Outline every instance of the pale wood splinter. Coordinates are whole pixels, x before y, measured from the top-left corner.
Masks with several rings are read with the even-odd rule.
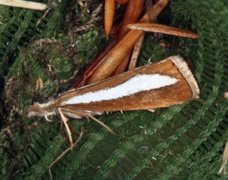
[[[228,175],[228,170],[227,172],[228,168],[227,169],[228,161],[228,142],[227,140],[225,147],[223,155],[222,164],[218,172],[218,174]]]
[[[133,24],[129,24],[128,27],[128,28],[134,30],[139,30],[149,32],[161,33],[164,34],[176,36],[187,38],[196,39],[198,39],[198,34],[194,32],[170,26],[158,24],[156,23],[137,23]]]
[[[34,10],[38,10],[42,11],[46,9],[47,9],[48,6],[46,4],[42,3],[29,1],[19,0],[1,0],[0,3],[0,5],[2,5],[16,7],[30,9]]]

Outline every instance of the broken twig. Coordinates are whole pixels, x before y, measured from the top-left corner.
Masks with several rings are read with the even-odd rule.
[[[129,28],[133,30],[139,30],[149,32],[161,33],[169,35],[177,36],[181,37],[194,39],[198,39],[198,37],[197,33],[196,33],[189,31],[178,28],[173,27],[165,25],[158,24],[154,23],[138,23],[134,24],[129,24],[128,27]]]
[[[2,0],[0,1],[0,5],[2,5],[16,7],[30,9],[34,10],[38,10],[42,11],[46,9],[47,9],[48,6],[46,4],[42,3],[34,2],[30,1],[18,0]]]

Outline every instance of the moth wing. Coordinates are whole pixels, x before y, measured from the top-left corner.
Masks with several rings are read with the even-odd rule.
[[[199,89],[197,84],[190,70],[184,60],[179,56],[172,56],[160,62],[141,67],[110,78],[100,82],[67,92],[57,98],[54,104],[56,108],[60,107],[65,110],[76,111],[102,112],[107,111],[118,111],[137,110],[154,109],[164,107],[168,107],[173,105],[180,104],[184,102],[198,97],[199,93]],[[118,97],[118,95],[113,95],[113,97],[109,97],[107,94],[102,97],[102,93],[96,93],[107,90],[114,89],[121,86],[135,77],[140,75],[158,75],[164,77],[168,77],[177,80],[176,83],[165,85],[158,88],[151,89],[147,90],[143,90],[136,93],[125,95]],[[145,81],[140,81],[133,86],[137,87],[137,88],[145,85]],[[124,91],[132,91],[132,87],[127,87],[130,89],[124,89]],[[80,101],[75,101],[79,96],[82,100]],[[91,97],[91,100],[85,100],[86,97]],[[120,94],[123,92],[120,89],[119,93]],[[85,96],[89,94],[91,96]]]

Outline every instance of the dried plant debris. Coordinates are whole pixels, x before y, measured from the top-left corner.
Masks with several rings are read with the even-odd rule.
[[[97,25],[95,24],[101,20],[100,12],[101,13],[102,8],[102,4],[99,4],[96,9],[92,12],[90,20],[87,21],[87,22],[80,26],[76,26],[76,24],[73,29],[73,32],[81,32],[86,31],[92,28],[93,27]]]
[[[54,41],[50,41],[50,39],[40,39],[30,44],[25,48],[21,49],[21,52],[19,56],[13,64],[6,78],[4,88],[2,92],[1,103],[1,114],[3,115],[3,119],[2,124],[3,128],[8,124],[15,121],[19,118],[19,119],[24,116],[22,112],[26,106],[32,102],[30,101],[37,101],[42,99],[44,100],[51,96],[59,93],[59,84],[69,79],[73,74],[78,65],[76,59],[76,48],[60,42]]]
[[[59,132],[59,126],[45,124],[41,119],[37,118],[28,121],[26,113],[27,106],[35,102],[46,101],[62,92],[64,88],[67,89],[72,76],[74,77],[78,70],[93,57],[103,48],[104,44],[100,45],[103,37],[99,36],[100,32],[97,24],[101,16],[102,7],[98,1],[75,1],[73,6],[72,11],[66,11],[65,17],[66,25],[60,29],[54,29],[49,27],[58,22],[54,21],[48,22],[48,30],[39,36],[43,38],[35,39],[24,47],[20,47],[20,53],[10,67],[5,80],[4,86],[1,90],[0,105],[1,124],[0,125],[1,130],[0,135],[0,152],[2,156],[0,159],[0,169],[1,178],[6,179],[13,179],[18,176],[22,172],[26,165],[30,166],[30,162],[27,158],[30,151],[33,151],[33,146],[39,138],[40,134],[46,134],[46,140],[42,135],[42,142],[48,146],[48,142],[53,140],[49,137],[55,137]],[[69,31],[82,27],[82,30],[73,32],[73,37],[69,37]],[[59,17],[54,9],[50,14],[54,17],[55,16]],[[8,22],[1,16],[0,23]],[[97,28],[85,28],[86,24]],[[49,15],[49,14],[39,23],[43,23]],[[73,17],[72,21],[67,21],[69,16]]]
[[[80,68],[90,60],[97,52],[100,48],[96,44],[102,40],[98,36],[98,31],[92,30],[81,35],[77,35],[73,40],[73,42],[69,41],[68,36],[63,34],[58,38],[49,37],[45,38],[37,39],[32,42],[25,47],[21,49],[20,54],[11,67],[5,80],[4,90],[2,89],[1,105],[0,113],[4,116],[2,116],[5,121],[15,119],[15,116],[19,115],[24,108],[33,101],[45,100],[50,97],[56,96],[60,91],[60,87],[66,88],[72,78],[74,78]],[[87,52],[88,47],[91,51]],[[4,122],[0,123],[4,125]]]
[[[34,127],[38,126],[42,121],[27,121],[26,110],[27,106],[34,101],[46,100],[54,95],[57,95],[60,91],[59,87],[65,86],[63,82],[70,79],[78,65],[76,59],[77,49],[59,41],[47,39],[41,39],[29,44],[26,48],[22,48],[20,54],[11,67],[7,77],[1,98],[1,114],[3,118],[1,122],[1,146],[0,150],[6,160],[6,164],[4,165],[5,171],[12,175],[17,174],[20,167],[19,163],[24,157],[28,149],[28,145],[31,144],[31,134],[35,131]]]
[[[218,174],[223,174],[221,175],[227,176],[228,174],[228,141],[227,141],[224,149],[222,163],[220,168]]]
[[[81,33],[90,30],[95,27],[99,27],[99,24],[101,24],[102,16],[102,3],[100,3],[97,1],[76,1],[76,5],[75,3],[70,9],[69,7],[69,12],[66,17],[67,22],[68,26],[68,30],[70,34]]]

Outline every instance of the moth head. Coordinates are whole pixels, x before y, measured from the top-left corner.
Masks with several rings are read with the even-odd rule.
[[[48,116],[56,114],[55,113],[55,112],[49,109],[51,109],[50,107],[51,103],[42,104],[36,103],[35,103],[29,107],[27,111],[28,115],[27,113],[28,118],[35,116],[41,117],[45,117],[47,121],[48,120],[49,122]]]

